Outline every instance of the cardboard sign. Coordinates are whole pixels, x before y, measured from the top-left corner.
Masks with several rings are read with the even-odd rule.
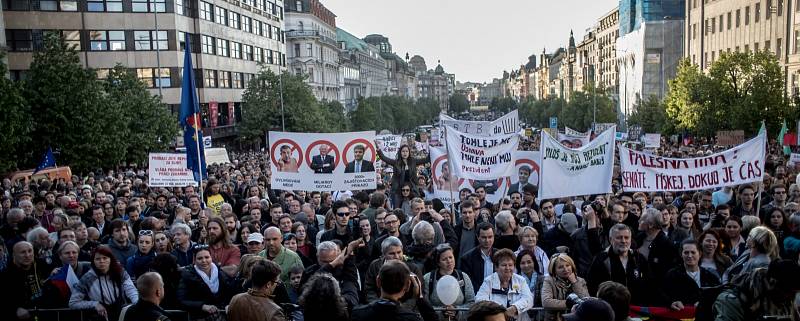
[[[743,144],[745,140],[744,130],[734,130],[732,131],[718,131],[716,134],[717,141],[717,145],[724,146],[731,146]]]
[[[197,186],[197,181],[195,181],[192,171],[187,168],[187,158],[185,153],[149,153],[149,159],[148,174],[149,178],[148,185],[151,187],[174,187]]]

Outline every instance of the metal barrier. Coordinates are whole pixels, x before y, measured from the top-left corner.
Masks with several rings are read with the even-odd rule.
[[[84,321],[99,316],[95,310],[91,309],[77,309],[62,308],[58,309],[33,309],[29,310],[33,320],[44,321]],[[183,310],[165,310],[172,321],[190,321],[190,317],[188,312]],[[111,321],[118,321],[116,320],[108,320]]]

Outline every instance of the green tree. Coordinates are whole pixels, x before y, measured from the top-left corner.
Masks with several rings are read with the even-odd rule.
[[[506,113],[518,108],[518,104],[517,101],[510,97],[498,98],[497,97],[492,99],[489,106],[490,110],[499,112]]]
[[[109,103],[101,82],[97,80],[94,70],[84,69],[76,51],[67,45],[61,37],[53,33],[46,33],[43,49],[34,53],[25,87],[25,96],[30,104],[34,127],[32,133],[36,140],[29,148],[34,154],[39,155],[50,146],[61,151],[58,161],[61,164],[68,164],[79,172],[104,167],[112,167],[124,160],[125,155],[124,140],[128,138],[124,129],[126,124],[117,105]],[[38,156],[32,162],[38,162]],[[31,160],[35,157],[27,156]]]
[[[639,102],[627,119],[627,122],[631,125],[640,125],[643,130],[647,133],[665,133],[672,132],[669,127],[667,122],[666,107],[664,103],[659,100],[657,96],[651,96],[647,99]]]
[[[326,102],[323,106],[324,118],[328,124],[330,132],[344,132],[348,131],[350,127],[349,120],[346,114],[345,108],[340,102],[336,101]]]
[[[469,102],[466,96],[459,93],[455,93],[449,97],[449,111],[455,114],[459,114],[463,112],[469,111],[470,105],[469,107]]]
[[[5,77],[8,71],[4,61],[5,53],[0,50],[0,112],[0,146],[3,146],[4,152],[0,154],[0,173],[5,173],[17,169],[17,165],[21,155],[27,155],[25,146],[31,141],[29,134],[31,130],[32,126],[31,116],[28,104],[22,94],[22,89],[19,83],[15,83]]]
[[[569,102],[565,104],[559,116],[559,120],[560,124],[580,131],[584,131],[591,129],[592,123],[596,118],[597,123],[616,122],[617,113],[613,102],[605,91],[596,90],[587,84],[582,91],[577,91],[572,93]]]
[[[158,152],[167,150],[179,131],[177,120],[162,102],[159,96],[151,94],[145,86],[132,71],[119,64],[109,72],[108,77],[104,83],[111,107],[121,112],[118,116],[124,120],[126,125],[118,129],[127,137],[119,143],[125,145],[125,161],[141,163],[146,160],[150,152]]]
[[[357,106],[348,116],[352,125],[352,129],[357,131],[368,130],[382,130],[378,126],[377,121],[379,117],[377,107],[363,98],[359,98],[358,101]]]
[[[749,135],[755,134],[760,127],[761,120],[766,120],[768,129],[775,134],[779,129],[781,121],[794,115],[794,109],[784,97],[784,76],[775,57],[769,52],[723,53],[717,61],[712,64],[707,75],[702,73],[698,67],[685,60],[679,64],[677,75],[670,83],[670,90],[665,100],[668,120],[674,122],[676,129],[684,129],[706,137],[711,137],[719,130],[743,129]]]

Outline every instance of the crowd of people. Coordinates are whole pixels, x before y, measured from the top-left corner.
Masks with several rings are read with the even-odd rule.
[[[0,274],[3,320],[30,320],[47,311],[85,311],[79,317],[106,320],[166,320],[180,312],[192,320],[557,320],[628,320],[632,307],[660,307],[666,313],[702,320],[735,321],[775,317],[796,318],[800,286],[800,187],[796,184],[797,172],[776,149],[770,149],[763,183],[689,192],[625,193],[539,200],[535,184],[520,185],[496,204],[487,200],[485,190],[461,189],[458,202],[449,206],[431,197],[430,163],[401,147],[395,160],[383,166],[394,174],[384,173],[375,191],[290,191],[271,189],[269,156],[258,153],[231,153],[233,163],[208,166],[209,178],[199,187],[155,188],[148,186],[145,169],[126,169],[54,181],[2,182],[2,225],[0,229]],[[437,283],[448,276],[456,279],[459,285],[453,302],[444,303]]]

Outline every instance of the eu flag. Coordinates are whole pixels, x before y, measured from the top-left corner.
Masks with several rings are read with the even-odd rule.
[[[179,118],[179,122],[184,132],[184,144],[186,148],[187,158],[187,168],[193,171],[196,180],[200,180],[207,177],[204,149],[201,133],[202,133],[199,103],[197,95],[190,48],[191,49],[190,36],[187,32],[186,37],[182,82],[181,105]]]
[[[33,173],[34,174],[35,174],[40,171],[49,167],[53,167],[56,166],[55,158],[52,151],[52,147],[51,149],[49,146],[47,151],[44,155],[42,160],[38,166],[36,168]]]

